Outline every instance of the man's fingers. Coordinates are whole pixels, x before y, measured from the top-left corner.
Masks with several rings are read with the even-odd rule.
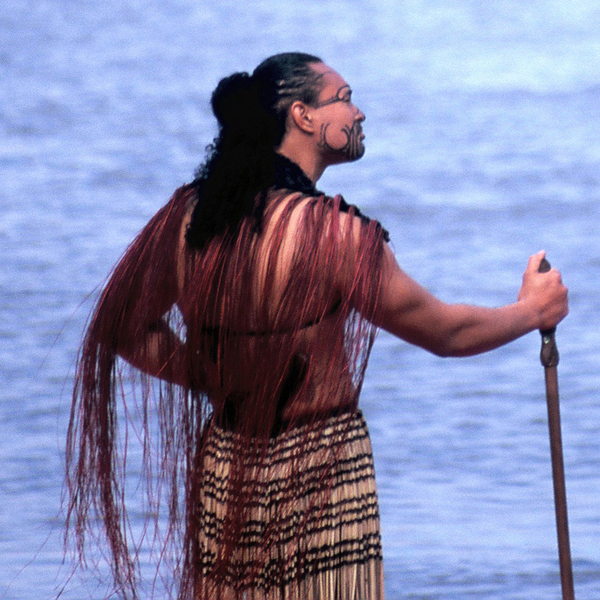
[[[535,254],[530,257],[528,262],[527,269],[529,271],[538,272],[541,263],[544,259],[546,254],[545,250],[542,250]]]

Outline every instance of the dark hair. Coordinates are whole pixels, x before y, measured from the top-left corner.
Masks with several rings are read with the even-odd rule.
[[[232,233],[244,217],[254,214],[260,229],[262,214],[262,204],[256,200],[273,185],[275,173],[276,149],[281,143],[285,134],[288,109],[296,99],[312,105],[316,102],[321,88],[320,79],[310,65],[322,62],[320,58],[309,54],[294,52],[274,55],[261,62],[251,75],[245,72],[235,73],[221,80],[212,94],[211,105],[219,126],[218,135],[208,147],[206,160],[196,171],[194,183],[197,188],[197,202],[186,236],[188,244],[201,249],[211,237],[228,232]]]

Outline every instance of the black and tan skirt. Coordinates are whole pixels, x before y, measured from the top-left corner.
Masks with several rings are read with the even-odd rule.
[[[300,426],[271,439],[265,452],[252,465],[245,461],[245,483],[240,489],[234,490],[236,456],[239,460],[239,441],[234,433],[213,427],[206,441],[198,511],[201,532],[197,550],[198,598],[261,600],[301,599],[306,600],[381,600],[383,596],[383,574],[379,514],[371,446],[366,424],[360,411],[329,417],[315,424]],[[242,499],[246,509],[238,529],[227,522],[229,504]]]

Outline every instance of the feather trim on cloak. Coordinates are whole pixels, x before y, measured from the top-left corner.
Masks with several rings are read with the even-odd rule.
[[[67,536],[72,536],[81,564],[86,565],[90,541],[109,548],[107,554],[116,590],[125,597],[137,597],[141,553],[148,551],[158,564],[157,573],[166,569],[169,593],[180,598],[205,598],[198,572],[198,536],[200,527],[194,507],[200,492],[207,430],[215,425],[235,433],[240,442],[230,474],[228,507],[219,535],[221,542],[210,577],[214,585],[231,578],[236,545],[253,501],[253,471],[264,459],[271,436],[306,423],[315,426],[334,411],[355,410],[376,328],[370,323],[377,308],[385,231],[377,222],[359,216],[341,197],[311,196],[287,190],[270,190],[265,205],[262,233],[250,216],[234,232],[212,239],[201,252],[182,244],[182,224],[196,200],[194,186],[182,186],[134,240],[113,272],[95,308],[80,353],[67,444]],[[141,441],[142,516],[128,517],[130,471],[127,467],[133,439]],[[324,503],[328,488],[328,474],[336,456],[322,464],[322,489],[315,492],[314,503]],[[262,531],[256,554],[256,568],[260,568],[261,550],[270,546],[274,532]],[[303,468],[301,455],[291,471]],[[244,580],[235,583],[243,598]],[[118,356],[126,355],[135,368]],[[295,535],[303,535],[301,522]]]

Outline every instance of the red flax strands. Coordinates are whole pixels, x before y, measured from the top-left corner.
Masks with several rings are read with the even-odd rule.
[[[354,414],[376,328],[371,325],[380,285],[383,237],[379,224],[340,211],[340,198],[309,198],[299,193],[271,192],[266,205],[263,232],[258,232],[251,217],[242,221],[237,230],[211,240],[200,252],[184,245],[182,225],[195,200],[193,188],[183,186],[137,237],[115,269],[97,305],[82,347],[67,443],[68,527],[83,565],[90,539],[108,546],[115,589],[125,597],[136,598],[140,541],[127,538],[131,527],[124,500],[125,454],[118,444],[117,403],[140,402],[140,409],[126,405],[125,414],[143,414],[142,440],[147,503],[157,530],[161,503],[167,501],[168,525],[166,536],[154,535],[161,560],[171,565],[179,598],[202,600],[209,598],[279,598],[314,590],[363,585],[367,571],[379,572],[380,550],[377,533],[352,525],[338,527],[345,532],[334,546],[307,532],[332,512],[332,500],[345,488],[336,479],[344,469],[358,481],[351,493],[377,529],[375,490],[360,482],[372,479],[371,467],[360,457],[371,456],[365,431],[358,446],[344,446],[360,423],[342,417],[335,428],[328,419],[333,410]],[[287,498],[280,512],[264,518],[261,499],[271,476],[271,460],[280,466],[277,488],[270,487],[274,499]],[[338,547],[337,572],[348,571],[344,586],[337,579],[315,571],[324,552],[330,553]],[[344,561],[357,552],[357,535],[364,554],[374,556],[363,575],[349,570]],[[125,353],[139,371],[135,377],[124,378],[118,353]],[[157,412],[160,431],[156,449],[149,433],[150,411]],[[332,443],[310,449],[331,428]],[[328,335],[315,335],[315,324],[328,322]],[[335,518],[349,520],[357,509],[350,500],[346,514]],[[165,483],[170,492],[165,496],[153,481]],[[137,392],[124,391],[130,383]]]

